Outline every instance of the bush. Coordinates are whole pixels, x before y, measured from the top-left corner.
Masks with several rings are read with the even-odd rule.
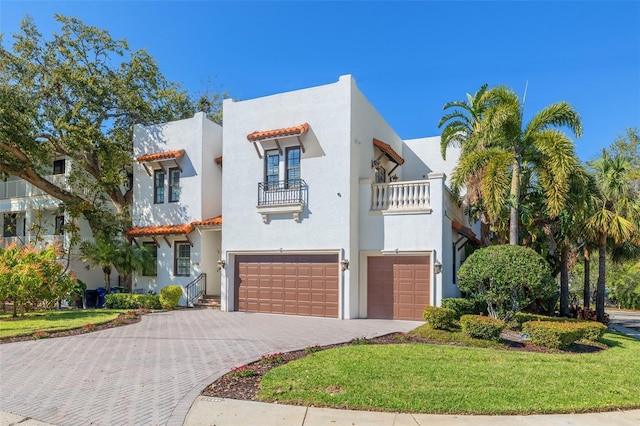
[[[566,349],[576,341],[581,339],[584,332],[582,326],[583,323],[564,321],[530,321],[523,324],[523,331],[529,335],[532,343],[552,349]]]
[[[556,291],[556,286],[547,263],[541,256],[531,249],[526,247],[509,245],[500,245],[488,247],[475,251],[461,266],[458,272],[458,287],[473,296],[486,301],[490,316],[508,321],[519,311],[537,299],[543,299],[548,297]]]
[[[580,339],[581,340],[586,340],[594,342],[599,340],[603,335],[607,328],[607,326],[601,323],[597,322],[580,322],[580,329],[582,333]]]
[[[596,312],[594,309],[577,305],[569,305],[569,317],[578,319],[582,320],[593,321],[597,321],[597,317]],[[603,320],[603,324],[609,325],[609,315],[605,312]]]
[[[169,310],[175,308],[178,304],[183,294],[182,287],[175,285],[170,285],[161,289],[159,299],[163,309]]]
[[[440,307],[426,306],[423,312],[423,316],[425,320],[432,328],[437,329],[447,330],[451,329],[456,318],[456,314],[454,310],[446,308]]]
[[[520,329],[524,323],[532,321],[548,321],[553,320],[553,318],[545,315],[535,314],[530,313],[518,312],[513,316],[513,321],[517,323]]]
[[[485,316],[475,315],[463,315],[460,320],[462,332],[471,337],[485,340],[500,341],[501,332],[503,331],[506,326],[505,322],[501,320]]]
[[[162,307],[158,295],[148,294],[139,294],[117,293],[115,294],[109,294],[105,296],[105,308],[112,309],[136,309],[140,308],[153,309],[159,309]]]
[[[442,300],[441,307],[450,309],[454,311],[457,319],[464,315],[478,315],[484,311],[482,307],[485,303],[477,299],[461,298],[446,298]]]

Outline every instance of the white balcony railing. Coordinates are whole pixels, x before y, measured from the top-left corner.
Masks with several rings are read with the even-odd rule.
[[[26,197],[33,197],[47,195],[44,191],[30,184],[23,180],[12,180],[8,181],[0,181],[0,199],[6,199]],[[71,187],[67,181],[67,176],[63,174],[53,175],[44,176],[47,180],[57,186],[66,190],[71,190]],[[78,193],[84,196],[89,196],[91,192],[85,187],[79,189]]]
[[[0,247],[5,248],[13,244],[15,244],[20,247],[28,243],[32,243],[37,249],[42,249],[48,246],[55,245],[60,245],[64,246],[65,240],[63,235],[52,235],[49,234],[45,235],[41,235],[38,237],[17,236],[15,237],[0,237]]]
[[[411,211],[430,212],[430,201],[429,180],[421,180],[419,181],[413,181],[372,184],[372,190],[371,211]]]

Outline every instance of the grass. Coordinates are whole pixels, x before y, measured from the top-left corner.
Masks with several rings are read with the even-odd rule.
[[[45,331],[49,333],[59,331],[64,331],[83,327],[89,323],[97,325],[111,321],[115,319],[122,313],[126,312],[126,310],[115,310],[102,309],[98,310],[77,310],[57,311],[35,312],[26,313],[23,317],[11,318],[11,313],[4,313],[0,314],[0,338],[15,337],[20,336],[31,335],[38,331]]]
[[[602,341],[612,348],[597,353],[581,354],[555,354],[497,350],[446,345],[418,344],[348,346],[319,352],[274,369],[263,376],[258,397],[263,400],[299,404],[341,408],[421,413],[500,414],[565,413],[640,408],[640,341],[619,334],[607,333]]]

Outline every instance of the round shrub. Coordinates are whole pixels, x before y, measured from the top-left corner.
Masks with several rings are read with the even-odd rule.
[[[479,339],[496,341],[500,341],[500,336],[506,325],[504,321],[490,317],[477,315],[463,315],[460,319],[460,323],[462,332],[471,337]]]
[[[178,305],[179,301],[183,294],[181,287],[176,285],[171,285],[161,289],[159,298],[163,309],[167,309],[169,310],[174,308]]]
[[[556,291],[556,285],[547,262],[536,252],[527,247],[508,245],[498,245],[488,247],[475,251],[461,266],[458,273],[458,287],[462,290],[487,302],[488,311],[490,316],[508,321],[519,311],[537,299],[549,297]]]
[[[446,330],[451,329],[456,318],[455,310],[440,307],[426,306],[423,312],[423,316],[427,324],[429,324],[432,328]]]

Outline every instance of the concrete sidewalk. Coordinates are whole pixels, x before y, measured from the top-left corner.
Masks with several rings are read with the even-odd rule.
[[[475,416],[391,413],[345,410],[285,405],[206,397],[199,397],[192,407],[185,421],[187,426],[306,426],[320,426],[324,425],[339,426],[364,426],[368,425],[385,426],[424,426],[428,425],[461,426],[471,425],[476,426],[500,426],[504,425],[535,426],[543,425],[554,426],[569,425],[592,426],[610,425],[621,426],[637,426],[640,422],[640,410],[617,412],[578,414],[511,416]]]

